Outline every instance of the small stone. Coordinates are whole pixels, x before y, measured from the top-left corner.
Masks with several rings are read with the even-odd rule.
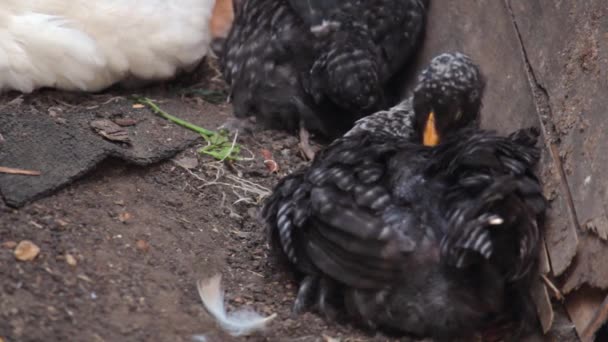
[[[255,207],[252,207],[247,210],[247,212],[248,216],[253,220],[257,220],[257,219],[259,216],[259,209]]]
[[[14,254],[17,259],[21,261],[33,261],[40,252],[40,248],[32,242],[28,240],[23,240],[17,245],[14,251]]]
[[[55,307],[51,306],[47,306],[47,312],[52,315],[57,315],[59,313],[57,309]]]
[[[136,244],[136,248],[139,250],[143,252],[147,252],[149,250],[150,246],[145,240],[137,240]]]
[[[121,212],[118,217],[119,221],[123,223],[127,223],[131,218],[131,214],[127,212]]]
[[[193,157],[182,157],[184,158],[175,159],[174,161],[175,163],[183,168],[188,169],[195,169],[198,165],[198,159]]]
[[[55,222],[61,227],[66,227],[68,224],[68,222],[62,219],[56,219]]]
[[[66,263],[71,266],[74,267],[77,265],[77,261],[75,257],[72,255],[68,253],[65,256]]]

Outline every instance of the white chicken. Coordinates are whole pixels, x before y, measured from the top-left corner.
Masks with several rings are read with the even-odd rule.
[[[160,80],[172,77],[179,71],[195,65],[208,53],[211,38],[210,25],[215,0],[0,0],[0,91],[11,90],[30,92],[38,88],[51,87],[66,90],[99,91],[115,83],[129,79],[148,80]]]

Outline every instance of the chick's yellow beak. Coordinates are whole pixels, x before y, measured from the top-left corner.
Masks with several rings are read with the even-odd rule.
[[[430,112],[427,121],[425,125],[423,136],[423,144],[426,146],[436,146],[440,141],[438,133],[436,128],[434,114],[433,112]]]

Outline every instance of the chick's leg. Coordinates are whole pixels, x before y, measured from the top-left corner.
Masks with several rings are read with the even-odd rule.
[[[308,308],[312,298],[316,294],[316,290],[318,286],[318,278],[310,276],[306,276],[301,282],[296,297],[293,308],[292,310],[294,314],[299,314],[303,312]]]
[[[299,141],[300,139],[299,146],[300,150],[305,157],[309,160],[313,160],[315,155],[315,153],[312,149],[310,145],[310,134],[301,122],[299,132]]]
[[[242,118],[232,117],[217,128],[220,129],[224,129],[230,132],[230,133],[234,133],[239,132],[239,134],[247,133],[251,133],[256,131],[257,127],[255,121],[250,118]]]
[[[335,319],[337,317],[337,313],[334,308],[331,304],[330,301],[335,289],[332,281],[325,278],[321,278],[319,285],[319,292],[317,300],[318,308],[319,312],[324,315],[326,319],[331,320]]]

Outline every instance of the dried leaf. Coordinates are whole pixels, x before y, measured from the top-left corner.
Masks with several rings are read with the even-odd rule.
[[[561,289],[562,293],[567,295],[570,292],[580,288],[586,284],[592,287],[605,290],[608,290],[608,269],[605,265],[606,260],[608,260],[608,248],[605,241],[603,241],[594,234],[586,233],[579,234],[579,241],[578,252],[567,273],[564,275]]]
[[[137,122],[135,119],[129,118],[117,118],[113,120],[113,122],[120,126],[125,127],[129,126],[133,126],[137,124]]]
[[[37,245],[32,242],[28,240],[23,240],[17,245],[14,251],[14,254],[17,259],[21,261],[29,261],[34,260],[39,253],[40,253],[40,249]]]
[[[95,120],[90,123],[91,128],[98,134],[108,140],[113,141],[119,142],[130,143],[130,138],[127,130],[108,119],[102,119],[98,120]]]
[[[600,329],[608,320],[608,296],[606,296],[604,300],[583,332],[581,338],[583,342],[589,341],[593,341],[596,334]]]
[[[566,298],[566,309],[571,320],[574,323],[577,333],[581,339],[590,333],[590,332],[586,330],[593,319],[598,309],[600,309],[606,295],[601,290],[584,287],[569,294]],[[593,341],[588,339],[582,342],[590,342]],[[593,330],[591,334],[596,333]]]
[[[262,148],[261,153],[264,159],[264,163],[267,168],[269,172],[274,173],[279,171],[279,167],[277,162],[273,159],[272,153],[268,150],[267,149],[263,149]]]

